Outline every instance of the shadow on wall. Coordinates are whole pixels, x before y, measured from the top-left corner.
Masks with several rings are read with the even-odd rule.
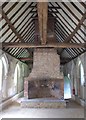
[[[71,98],[71,92],[70,79],[66,76],[64,76],[64,99],[68,99]]]

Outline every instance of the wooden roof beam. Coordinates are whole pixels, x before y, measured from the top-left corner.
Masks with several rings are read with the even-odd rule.
[[[49,43],[45,45],[36,44],[24,43],[2,43],[2,47],[13,48],[17,48],[15,47],[19,48],[17,47],[22,48],[86,48],[86,44],[82,43],[78,44],[80,43],[65,43],[61,42],[63,43],[60,42],[58,43],[51,43],[53,44]]]
[[[16,30],[10,21],[5,13],[0,6],[0,15],[1,13],[3,18],[4,18],[11,29],[15,34],[17,37],[17,39],[18,37],[20,41],[24,42],[24,41],[20,35]]]
[[[71,32],[71,35],[70,33],[69,37],[66,38],[63,43],[65,43],[70,42],[73,37],[74,37],[76,33],[80,28],[86,18],[86,12],[85,12],[82,17],[78,24],[74,30],[75,31]],[[61,55],[64,50],[63,48],[60,53]]]
[[[21,42],[25,42],[21,36],[16,30],[14,26],[12,25],[11,21],[10,21],[5,13],[1,7],[0,5],[0,13],[4,19],[5,19],[7,24],[8,24],[11,29],[15,34],[17,37]],[[28,53],[28,49],[26,49],[27,51]],[[3,48],[3,47],[2,46],[2,48]]]
[[[47,27],[48,13],[48,3],[46,2],[38,2],[37,6],[38,14],[39,30],[40,34],[41,45],[42,44],[46,44],[47,40]]]
[[[24,57],[23,58],[19,58],[19,60],[24,61],[32,61],[33,59],[32,58]]]

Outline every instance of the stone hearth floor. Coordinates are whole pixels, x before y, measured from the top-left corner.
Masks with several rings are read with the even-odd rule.
[[[35,108],[65,108],[66,106],[66,101],[64,100],[59,100],[55,98],[39,98],[31,99],[23,98],[19,101],[21,101],[21,105],[22,107]]]
[[[60,108],[56,109],[50,108],[52,109],[48,108],[21,108],[19,103],[18,102],[14,102],[13,104],[9,106],[1,112],[0,113],[0,118],[84,118],[84,108],[80,106],[80,105],[73,101],[70,101],[67,105],[67,107],[65,108]]]

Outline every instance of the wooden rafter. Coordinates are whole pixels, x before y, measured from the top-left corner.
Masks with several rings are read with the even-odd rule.
[[[18,3],[19,2],[15,2],[6,12],[6,15],[9,14],[12,9],[15,8]]]
[[[76,27],[72,33],[71,31],[71,35],[70,33],[69,37],[66,38],[63,43],[66,43],[71,41],[71,40],[75,35],[80,28],[86,18],[86,12],[85,12],[82,17],[77,26]],[[62,53],[64,49],[62,49],[60,53],[61,54]]]
[[[4,8],[8,3],[9,2],[5,2],[2,4],[2,8]]]
[[[67,10],[73,15],[75,19],[79,22],[80,20],[69,8],[63,1],[62,3]],[[76,22],[66,13],[66,10],[65,12],[62,8],[62,10],[67,16],[75,25],[76,26],[77,26]],[[73,26],[60,14],[62,13],[59,13],[61,17],[65,20],[65,23],[66,21],[68,25],[74,30]],[[84,31],[80,28],[79,30],[85,35],[86,35]],[[84,41],[83,37],[77,32],[77,33],[82,40],[83,38],[83,42]],[[71,33],[71,31],[67,26],[67,28]],[[82,23],[83,27],[85,27],[84,22],[83,25]],[[58,5],[57,2],[56,4]]]
[[[24,42],[24,41],[20,35],[16,30],[14,26],[13,26],[11,22],[8,18],[5,13],[0,6],[0,15],[1,13],[3,18],[4,18],[11,29],[15,34],[17,37],[17,39],[18,37],[20,41]]]
[[[62,2],[62,3],[67,10],[71,13],[78,22],[80,21],[78,17],[76,17],[78,16],[74,14],[64,2]],[[84,26],[83,22],[82,25]],[[76,23],[75,22],[75,24],[76,24]]]
[[[13,25],[17,22],[22,15],[26,12],[29,7],[30,6],[34,3],[31,3],[22,13],[12,24]],[[13,6],[4,14],[7,15],[18,3],[17,1],[14,5],[15,6]],[[10,28],[9,26],[8,29],[0,36],[4,36],[6,33]],[[32,10],[28,13],[29,15]],[[16,29],[20,26],[18,25]],[[22,23],[21,21],[20,25]],[[24,17],[24,19],[25,19],[25,18]]]
[[[80,2],[81,5],[85,8],[86,8],[86,2]]]
[[[24,58],[19,58],[19,60],[26,61],[32,61],[34,59],[30,58],[28,58],[24,57],[26,58],[22,57]]]
[[[38,14],[39,28],[40,36],[41,44],[46,44],[47,40],[47,26],[48,12],[48,3],[46,2],[38,2],[37,8],[38,10]]]
[[[16,30],[14,26],[12,25],[11,21],[10,21],[5,13],[1,7],[0,5],[0,13],[4,19],[5,19],[7,24],[8,24],[11,29],[15,34],[17,37],[21,42],[25,42],[21,36]],[[28,53],[28,49],[26,49],[27,51]],[[3,47],[2,46],[2,48],[3,48]]]
[[[49,43],[45,45],[36,44],[24,43],[3,43],[2,45],[3,47],[14,48],[18,47],[21,48],[44,48],[42,47],[51,48],[86,48],[86,44],[82,43],[78,44],[80,43],[65,43],[61,42],[63,43],[51,43],[53,44]]]
[[[64,41],[68,42],[66,41],[67,39],[69,43],[72,38],[73,40],[73,36],[77,37],[75,35],[76,33],[83,39],[84,42],[84,40],[81,35],[77,33],[77,31],[80,30],[83,32],[80,28],[81,26],[82,24],[83,26],[83,23],[86,17],[86,13],[85,12],[82,16],[82,19],[80,20],[74,15],[76,14],[72,14],[74,13],[65,5],[65,6],[68,10],[68,12],[69,10],[71,14],[78,20],[79,24],[77,25],[76,24],[73,20],[72,20],[77,27],[76,27],[72,33],[70,34],[68,38],[63,41],[66,42]],[[60,54],[61,56],[61,54],[64,49],[60,49],[59,55]],[[65,13],[67,16],[66,12],[62,9]],[[57,2],[56,4],[58,5]],[[53,6],[52,3],[51,5]],[[62,4],[64,4],[63,2]],[[69,17],[69,16],[68,15],[68,17]],[[71,37],[70,38],[70,36],[71,36]],[[68,39],[69,39],[70,40],[68,40]]]
[[[22,61],[26,61],[30,62],[33,61],[33,58],[25,57],[19,57],[21,58],[17,58]],[[65,57],[61,58],[61,62],[59,63],[64,64],[70,61],[72,59],[70,58],[63,58]]]
[[[78,22],[80,22],[79,18],[72,12],[64,2],[62,2],[62,3],[67,10],[75,17]],[[70,25],[68,21],[62,16],[60,12],[59,11],[60,16],[66,21],[64,22],[68,22],[67,23],[74,31],[74,27],[73,29],[72,25]],[[70,17],[62,8],[63,11],[72,22],[77,26],[77,25]],[[77,32],[77,33],[81,38],[82,39],[84,38]],[[58,15],[57,17],[57,14],[55,14],[57,18],[58,17],[60,19],[61,23],[62,21],[59,17]],[[82,29],[79,28],[82,33],[85,34],[82,30]],[[70,32],[72,31],[65,25]],[[53,6],[54,6],[51,2],[50,4]],[[81,25],[85,25],[83,23]],[[57,2],[56,3],[58,6]],[[60,7],[60,6],[59,5],[59,7]],[[56,9],[55,8],[55,10],[56,10]],[[64,23],[63,22],[63,24],[64,24]],[[82,26],[80,26],[80,27],[81,27]],[[84,40],[83,39],[83,41],[84,41]]]

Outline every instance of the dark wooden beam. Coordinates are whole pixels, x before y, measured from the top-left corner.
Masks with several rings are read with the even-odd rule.
[[[5,2],[2,4],[2,8],[4,8],[8,3],[9,2]]]
[[[86,2],[80,2],[80,3],[86,10]]]
[[[54,6],[48,6],[48,8],[53,9],[60,9],[62,8],[58,6],[52,7]],[[36,4],[35,6],[30,6],[30,8],[37,8]]]
[[[33,3],[33,2],[22,12],[14,22],[13,25],[19,20],[20,17],[21,19],[21,15],[22,17],[24,13],[25,15],[26,10],[27,12],[29,8]],[[31,9],[28,14],[28,17],[29,15],[32,11],[34,9]]]
[[[61,7],[59,6],[48,6],[49,9],[61,9]]]
[[[38,18],[39,26],[40,36],[41,44],[46,44],[47,40],[47,27],[48,13],[48,3],[46,2],[38,2],[37,6],[38,14]]]
[[[25,27],[21,33],[22,34],[26,29],[27,28],[30,26],[33,21],[33,18],[31,21],[31,17],[32,18],[34,14],[32,14],[30,18],[28,20],[22,27],[19,31],[20,32],[21,31],[23,27]],[[22,21],[23,22],[25,19]],[[25,26],[26,24],[26,28]],[[26,18],[26,17],[25,16],[25,18]],[[21,22],[21,24],[22,24],[22,23]]]
[[[47,12],[54,13],[60,13],[57,11],[50,11],[52,12],[49,11]],[[37,11],[31,11],[31,13],[37,13]]]
[[[13,48],[17,47],[22,48],[45,48],[43,47],[48,48],[86,48],[86,44],[82,43],[78,44],[79,43],[59,43],[61,42],[57,43],[49,43],[45,45],[35,44],[25,43],[21,43],[17,42],[19,43],[2,43],[2,47],[6,47]]]
[[[10,13],[10,11],[14,10],[13,9],[13,7],[14,9],[19,2],[18,1],[18,0],[16,1],[18,2],[16,2],[6,11],[6,15]]]
[[[4,11],[1,7],[0,5],[0,14],[2,14],[2,16],[6,21],[6,22],[9,26],[13,32],[14,32],[17,37],[21,42],[25,42],[21,36],[16,30],[14,26],[13,26],[11,22],[8,18]],[[27,48],[26,50],[28,51]]]
[[[28,58],[24,57],[25,58],[19,58],[19,60],[24,61],[32,61],[33,59],[32,58]]]
[[[70,2],[73,6],[73,8],[74,6],[76,10],[82,15],[83,15],[83,13],[79,7],[78,9],[78,4],[77,6],[74,2]]]

